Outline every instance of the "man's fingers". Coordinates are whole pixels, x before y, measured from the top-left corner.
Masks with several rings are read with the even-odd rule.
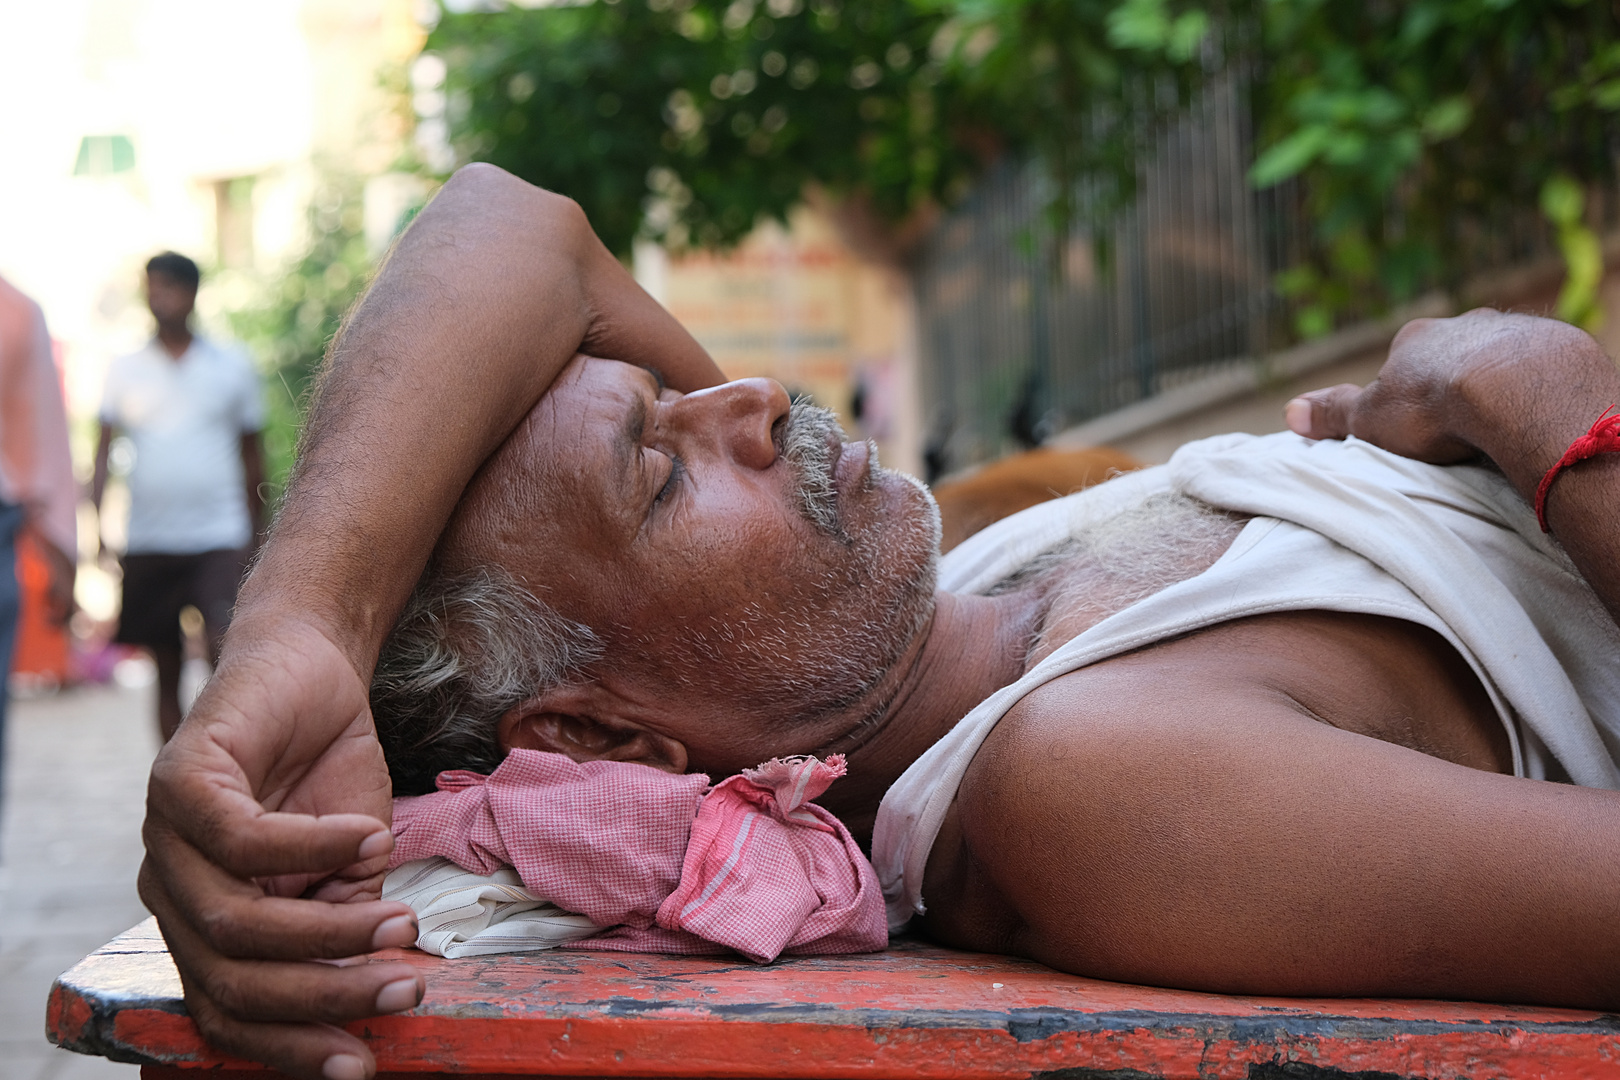
[[[1289,401],[1285,409],[1285,422],[1291,431],[1311,439],[1341,439],[1351,434],[1351,419],[1355,406],[1363,391],[1361,387],[1347,383],[1301,395]]]
[[[223,1014],[239,1021],[261,1023],[323,1023],[338,1024],[412,1008],[420,1002],[425,985],[420,974],[405,962],[334,965],[311,962],[219,961],[206,965],[193,979],[203,996],[220,1008]]]
[[[229,1055],[260,1062],[300,1080],[363,1080],[374,1075],[376,1067],[375,1059],[363,1041],[334,1026],[319,1024],[260,1023],[234,1020],[188,987],[186,995],[187,1010],[209,1044]]]
[[[317,878],[357,864],[375,860],[380,872],[394,843],[385,823],[371,815],[351,813],[321,815],[266,812],[252,797],[230,785],[202,782],[170,784],[160,772],[161,762],[154,767],[148,798],[148,814],[145,837],[149,851],[162,841],[161,832],[172,832],[239,878],[263,878],[307,873]]]
[[[157,915],[183,981],[188,1012],[208,1042],[226,1052],[264,1062],[295,1076],[331,1080],[365,1080],[376,1066],[365,1044],[332,1025],[413,1007],[420,1001],[424,987],[421,975],[403,962],[362,962],[335,964],[240,960],[221,955],[177,913],[169,896],[150,875],[142,875],[142,896]]]
[[[389,947],[402,947],[415,942],[418,927],[412,910],[405,905],[383,901],[338,903],[267,896],[253,883],[236,879],[214,866],[183,842],[175,841],[162,856],[169,872],[161,885],[152,854],[143,865],[138,883],[142,897],[153,912],[170,916],[170,922],[182,922],[210,948],[224,956],[268,960],[338,959]]]

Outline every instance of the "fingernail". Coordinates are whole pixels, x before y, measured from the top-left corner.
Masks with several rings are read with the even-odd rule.
[[[360,845],[358,851],[358,861],[364,861],[387,854],[393,850],[393,838],[391,832],[386,829],[369,835]]]
[[[1289,401],[1285,407],[1285,422],[1292,431],[1301,434],[1307,434],[1311,429],[1312,405],[1306,398],[1296,398]]]
[[[392,947],[402,947],[414,944],[418,934],[416,919],[408,915],[400,915],[391,918],[380,924],[375,931],[371,948],[375,950]]]
[[[385,985],[379,993],[376,1000],[376,1008],[379,1013],[394,1013],[414,1007],[419,1001],[419,993],[417,981],[413,978],[406,978]]]
[[[335,1054],[324,1060],[322,1073],[325,1080],[365,1080],[366,1069],[361,1057],[349,1054]]]

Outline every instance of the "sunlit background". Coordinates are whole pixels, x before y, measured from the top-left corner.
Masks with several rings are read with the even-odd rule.
[[[1399,318],[1489,302],[1559,315],[1620,349],[1620,282],[1604,271],[1620,254],[1620,29],[1611,4],[1588,0],[1230,0],[618,0],[549,4],[463,0],[10,0],[0,13],[0,274],[43,305],[70,409],[78,476],[88,482],[103,375],[111,358],[138,348],[152,332],[140,287],[147,258],[173,248],[203,265],[198,329],[245,345],[263,377],[272,505],[290,465],[307,390],[326,344],[394,238],[458,163],[488,160],[580,200],[607,243],[734,376],[766,374],[838,411],[851,433],[875,439],[886,462],[940,482],[1029,448],[1109,444],[1143,462],[1163,461],[1185,439],[1227,430],[1276,431],[1288,395],[1319,384],[1372,377]],[[127,1073],[130,1067],[38,1056],[38,1015],[54,972],[139,916],[132,889],[141,782],[153,746],[143,724],[150,664],[107,643],[118,605],[117,563],[95,557],[97,532],[118,552],[128,504],[115,478],[101,519],[84,503],[74,633],[43,652],[25,613],[16,690],[85,685],[18,713],[0,904],[8,905],[0,954],[1,1015],[0,1058],[37,1080]],[[114,474],[131,467],[129,445],[113,446]]]
[[[190,255],[205,268],[197,318],[203,333],[245,341],[266,376],[272,481],[286,474],[311,361],[397,231],[455,162],[446,127],[445,63],[435,54],[417,55],[441,11],[418,0],[72,0],[44,5],[7,5],[0,22],[11,48],[0,70],[0,91],[12,105],[1,116],[0,273],[42,304],[54,339],[74,426],[76,462],[87,478],[102,378],[109,359],[139,346],[152,331],[140,289],[144,260],[164,248]],[[906,381],[911,347],[903,282],[888,268],[859,260],[823,216],[801,208],[783,226],[768,224],[726,255],[689,252],[674,264],[657,245],[640,244],[635,262],[644,282],[682,317],[733,375],[771,374],[848,412],[853,386],[862,387],[862,433],[875,436],[902,466],[918,469],[918,424]],[[115,615],[116,585],[96,563],[85,563],[78,600],[91,618],[103,622]],[[115,482],[101,529],[113,550],[120,548],[123,502]],[[80,531],[87,548],[98,524],[87,512]],[[128,446],[114,447],[114,471],[128,466]]]
[[[138,347],[151,331],[139,287],[146,258],[172,248],[202,263],[201,331],[245,344],[264,377],[272,504],[288,469],[311,376],[332,333],[397,233],[458,163],[488,159],[581,200],[604,238],[733,376],[767,374],[839,411],[851,432],[875,439],[886,461],[934,480],[1041,443],[1110,442],[1150,461],[1219,424],[1267,430],[1275,410],[1219,411],[1317,363],[1299,349],[1405,311],[1436,312],[1483,300],[1553,309],[1616,342],[1603,271],[1620,208],[1614,183],[1620,91],[1620,33],[1603,4],[1541,0],[1470,4],[1239,3],[1217,10],[1192,2],[772,0],[618,0],[554,5],[471,0],[64,0],[0,8],[7,58],[0,68],[0,273],[44,305],[66,390],[81,477],[88,474],[101,381],[109,358]],[[80,578],[78,638],[93,645],[116,614],[116,568],[86,557]],[[125,502],[115,479],[101,522],[85,509],[80,543],[121,548]],[[113,451],[114,474],[131,465],[128,444]]]
[[[52,333],[74,426],[76,463],[87,478],[103,373],[112,356],[138,348],[152,332],[141,289],[145,259],[166,248],[190,255],[205,267],[206,283],[199,297],[199,325],[205,334],[240,337],[229,314],[262,307],[284,269],[308,249],[322,208],[348,216],[325,224],[371,237],[371,249],[380,252],[408,204],[421,198],[423,182],[388,183],[410,133],[403,88],[405,68],[424,34],[411,3],[165,0],[71,0],[43,5],[6,5],[3,34],[11,44],[0,70],[0,92],[10,104],[0,119],[5,166],[0,172],[0,274],[42,303]],[[115,615],[116,588],[99,566],[87,562],[79,584],[79,603],[98,622]],[[288,394],[271,383],[278,410],[273,450],[283,468],[291,439]],[[120,547],[123,504],[115,488],[103,528],[112,548]],[[360,201],[340,201],[337,185],[373,182]],[[328,275],[346,293],[363,267]],[[87,510],[80,539],[87,547],[97,524]],[[114,466],[127,465],[127,446],[115,447]]]

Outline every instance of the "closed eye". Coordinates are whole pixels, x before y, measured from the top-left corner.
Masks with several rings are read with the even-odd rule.
[[[670,455],[671,467],[666,481],[653,500],[655,506],[662,503],[673,494],[684,479],[686,470],[683,462],[677,455]]]

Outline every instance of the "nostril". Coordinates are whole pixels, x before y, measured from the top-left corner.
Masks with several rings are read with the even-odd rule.
[[[777,456],[781,456],[785,445],[786,429],[789,417],[786,413],[774,420],[771,429],[771,439]]]

